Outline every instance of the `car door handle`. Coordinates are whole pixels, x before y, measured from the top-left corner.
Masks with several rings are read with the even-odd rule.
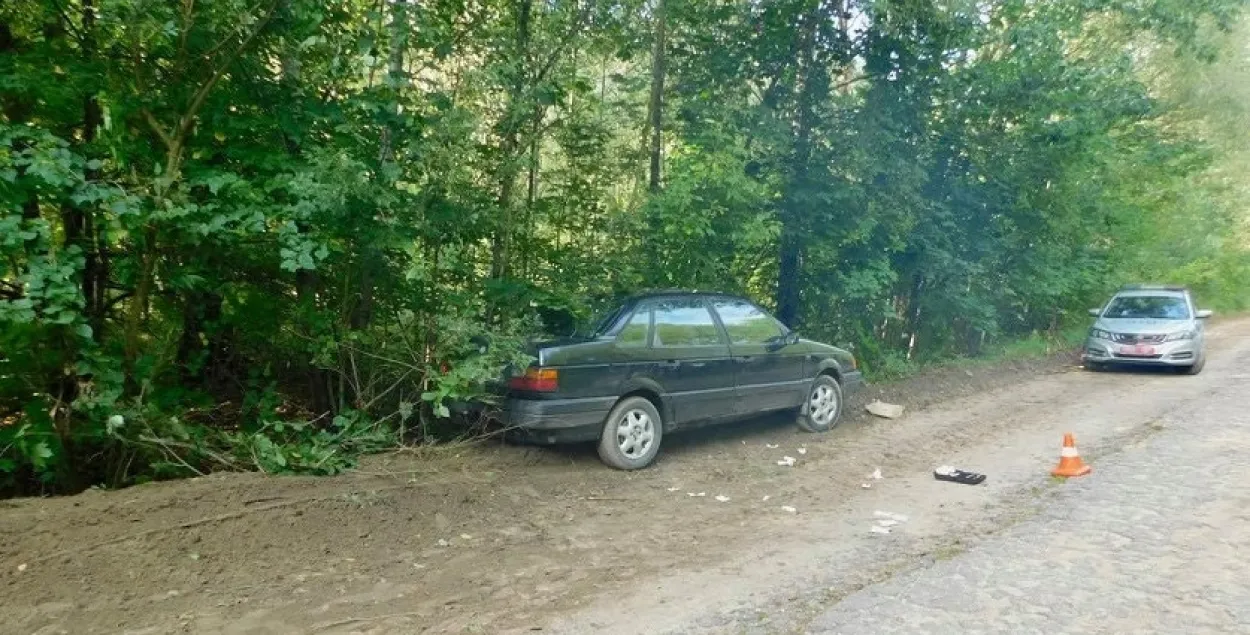
[[[681,362],[676,360],[668,360],[660,363],[660,368],[671,369],[675,369],[681,367]]]
[[[692,362],[689,366],[696,368],[702,368],[706,366],[706,362]]]

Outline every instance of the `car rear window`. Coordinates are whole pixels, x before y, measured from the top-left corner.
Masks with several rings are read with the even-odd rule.
[[[1190,313],[1187,302],[1183,298],[1175,296],[1117,296],[1111,303],[1104,312],[1103,317],[1114,319],[1168,319],[1181,320],[1190,318]]]
[[[706,346],[724,344],[723,340],[708,308],[699,299],[672,299],[659,301],[655,307],[655,325],[653,344],[657,347]]]
[[[650,324],[651,312],[649,308],[640,308],[630,319],[628,323],[622,328],[616,339],[617,345],[624,346],[642,347],[647,345],[647,337]]]

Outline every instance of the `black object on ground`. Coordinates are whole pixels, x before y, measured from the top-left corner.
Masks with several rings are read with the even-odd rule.
[[[934,477],[938,480],[970,485],[976,485],[985,481],[987,476],[984,474],[962,470],[949,466],[943,466],[938,468],[934,472]]]

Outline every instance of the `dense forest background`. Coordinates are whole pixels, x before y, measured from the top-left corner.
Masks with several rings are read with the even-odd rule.
[[[0,491],[48,492],[224,469],[335,472],[360,452],[452,434],[465,424],[449,410],[520,354],[523,339],[586,318],[614,296],[649,287],[689,287],[746,293],[813,338],[851,346],[869,370],[981,352],[996,341],[1058,330],[1123,281],[1190,283],[1207,306],[1237,310],[1250,296],[1246,201],[1250,186],[1250,27],[1235,0],[10,0],[0,5]]]

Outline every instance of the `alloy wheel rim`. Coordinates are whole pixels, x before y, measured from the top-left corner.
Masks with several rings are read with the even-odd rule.
[[[623,455],[629,459],[634,460],[644,457],[654,445],[655,439],[655,427],[652,418],[644,411],[640,409],[631,409],[623,414],[618,420],[616,426],[616,435],[618,447]]]
[[[810,418],[819,425],[823,426],[829,424],[833,419],[837,411],[838,399],[835,390],[830,386],[823,384],[814,388],[809,399],[808,409]]]

